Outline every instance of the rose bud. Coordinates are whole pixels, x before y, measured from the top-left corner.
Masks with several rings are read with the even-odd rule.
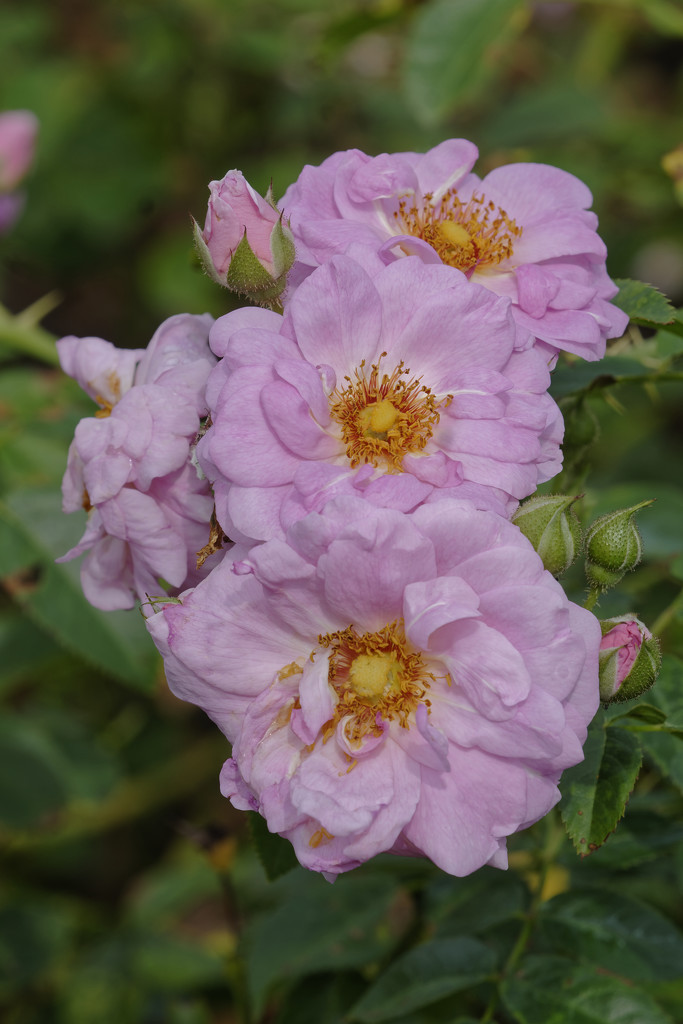
[[[561,495],[541,495],[528,498],[512,516],[512,521],[529,540],[543,561],[544,567],[556,577],[560,576],[573,562],[581,546],[581,528],[577,517],[570,507],[578,498]]]
[[[222,180],[210,182],[210,198],[203,233],[194,221],[194,235],[201,262],[208,275],[217,283],[266,305],[277,299],[285,287],[287,274],[294,260],[294,245],[290,230],[283,220],[283,215],[269,202],[270,196],[263,198],[251,187],[240,171],[232,170],[227,173]]]
[[[633,570],[640,561],[642,553],[642,541],[633,517],[636,511],[653,503],[653,500],[646,500],[628,508],[615,511],[600,517],[589,528],[585,537],[586,551],[586,572],[590,586],[596,590],[606,590],[618,583],[627,572]]]
[[[602,638],[599,657],[599,678],[600,698],[605,703],[625,701],[640,695],[652,686],[656,679],[661,663],[661,657],[658,641],[641,621],[631,614],[601,621]]]

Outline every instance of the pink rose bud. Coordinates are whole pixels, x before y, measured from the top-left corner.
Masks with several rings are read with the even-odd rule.
[[[620,617],[601,621],[602,636],[599,659],[600,697],[604,703],[625,701],[640,695],[652,686],[659,671],[661,660],[658,642],[644,624],[632,615],[628,614]]]
[[[0,191],[11,191],[25,175],[33,160],[38,123],[36,116],[31,111],[17,110],[0,114]]]
[[[292,235],[281,214],[270,201],[253,190],[240,171],[232,170],[221,180],[210,182],[210,198],[203,233],[195,222],[195,240],[204,269],[214,281],[240,294],[251,297],[263,304],[269,304],[278,298],[285,286],[287,273],[294,261],[294,245]]]

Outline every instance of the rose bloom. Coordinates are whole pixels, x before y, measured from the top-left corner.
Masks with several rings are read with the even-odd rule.
[[[261,812],[271,830],[289,838],[302,865],[335,876],[382,852],[427,856],[447,872],[462,876],[485,864],[506,867],[506,837],[541,818],[559,799],[557,784],[562,770],[580,761],[588,723],[598,707],[599,624],[591,613],[571,603],[519,530],[503,518],[451,499],[421,507],[409,515],[377,507],[360,498],[344,496],[293,525],[286,538],[257,545],[237,561],[228,556],[196,587],[146,621],[164,660],[168,682],[175,694],[204,708],[234,745],[223,771],[220,788],[236,807]]]
[[[215,360],[207,343],[212,317],[185,314],[172,317],[160,326],[146,350],[119,350],[103,339],[67,337],[57,343],[62,368],[101,406],[94,416],[81,420],[76,429],[62,486],[64,512],[86,509],[89,518],[81,541],[58,561],[66,561],[88,551],[80,573],[84,592],[90,603],[104,610],[133,607],[136,600],[160,592],[160,579],[174,589],[197,581],[197,551],[208,543],[213,501],[207,481],[199,476],[191,461],[191,446],[207,413],[204,395],[206,380]]]
[[[593,361],[604,356],[606,338],[619,336],[625,329],[629,318],[609,302],[618,290],[605,271],[606,248],[597,233],[597,216],[588,210],[592,202],[591,192],[578,178],[556,167],[532,163],[511,164],[497,168],[481,179],[471,171],[477,157],[477,147],[464,139],[447,140],[425,154],[410,153],[386,154],[373,158],[357,150],[335,153],[318,167],[307,166],[279,203],[290,223],[297,244],[298,278],[305,267],[321,265],[356,241],[371,245],[388,261],[412,252],[428,262],[453,266],[478,283],[512,300],[515,319],[542,342],[550,359],[563,349]]]
[[[213,485],[219,522],[232,539],[269,539],[340,491],[360,493],[375,503],[408,511],[420,503],[450,493],[505,515],[561,467],[562,417],[547,391],[550,376],[544,356],[532,344],[532,337],[514,323],[509,301],[471,283],[460,272],[409,258],[386,265],[364,246],[333,259],[303,282],[286,306],[284,317],[266,310],[242,309],[218,319],[210,335],[212,348],[221,359],[206,386],[212,424],[197,448],[200,464]]]

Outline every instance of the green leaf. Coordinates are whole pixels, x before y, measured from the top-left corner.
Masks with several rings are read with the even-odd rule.
[[[330,974],[320,974],[307,977],[288,992],[273,1024],[339,1024],[346,1019],[346,1012],[366,986],[357,972],[335,972]]]
[[[309,973],[350,968],[365,968],[384,957],[395,947],[402,935],[390,913],[398,894],[397,882],[378,874],[341,875],[332,886],[320,876],[299,869],[274,883],[272,892],[283,900],[276,908],[257,917],[247,928],[245,938],[248,986],[253,1003],[253,1014],[256,1019],[261,1017],[271,986],[277,981],[291,981]]]
[[[527,7],[523,0],[437,0],[418,8],[408,43],[404,73],[405,96],[422,123],[436,124],[464,100],[470,100],[494,77],[500,66],[501,56],[514,37],[523,29],[527,19]]]
[[[604,715],[599,713],[591,724],[584,749],[584,761],[564,773],[560,787],[563,795],[560,807],[562,819],[578,853],[583,856],[600,846],[614,829],[624,812],[626,803],[635,783],[642,761],[642,751],[640,741],[636,735],[618,727],[604,729]]]
[[[521,969],[506,980],[502,988],[503,1001],[515,1020],[523,1024],[646,1024],[674,1024],[671,1020],[648,994],[617,978],[600,976],[585,968],[578,968],[562,957],[528,957]]]
[[[177,921],[194,906],[210,903],[218,904],[221,897],[221,885],[217,874],[211,867],[205,853],[191,846],[183,846],[181,860],[161,864],[140,879],[129,901],[125,920],[140,929],[164,930]]]
[[[7,902],[0,909],[0,999],[4,999],[11,993],[26,987],[45,975],[68,950],[76,924],[70,908],[63,899],[54,900],[44,892],[36,896],[26,893]]]
[[[394,1020],[401,1015],[430,1004],[485,980],[495,970],[496,958],[492,950],[479,941],[466,937],[429,942],[410,950],[389,967],[354,1006],[349,1015],[350,1020],[373,1024],[381,1021]]]
[[[504,872],[488,867],[484,867],[465,878],[454,878],[443,875],[427,888],[424,894],[424,910],[427,920],[433,924],[439,937],[453,936],[462,934],[479,935],[492,928],[497,928],[505,921],[518,918],[528,909],[530,893],[523,880],[514,872]]]
[[[569,364],[560,361],[551,376],[550,394],[557,400],[583,390],[594,389],[604,386],[611,386],[620,381],[642,378],[644,374],[652,374],[651,369],[646,368],[643,363],[634,357],[609,355],[597,364],[589,362],[579,361]]]
[[[657,681],[648,695],[650,700],[666,715],[667,723],[675,727],[683,725],[683,661],[670,655],[663,657],[662,667]],[[643,734],[643,743],[646,753],[654,762],[659,770],[670,779],[683,793],[683,744],[680,737],[660,732]]]
[[[640,701],[623,714],[617,716],[612,721],[627,719],[636,719],[649,724],[660,724],[666,721],[666,715],[662,710],[651,704]]]
[[[683,960],[683,934],[665,917],[656,910],[625,895],[604,889],[589,889],[560,894],[541,906],[538,921],[550,949],[637,982],[666,981],[680,979]]]
[[[223,959],[220,955],[201,946],[196,939],[186,939],[168,935],[143,933],[133,941],[131,966],[136,978],[143,987],[153,990],[180,992],[221,984],[224,980],[224,968]]]
[[[272,881],[298,866],[298,860],[290,842],[277,834],[270,832],[264,818],[258,813],[250,812],[248,816],[251,836],[268,879]]]
[[[45,816],[61,808],[67,800],[66,789],[48,741],[29,721],[24,722],[5,716],[0,726],[0,822],[3,826],[17,829],[29,827],[39,823]]]
[[[667,298],[657,288],[643,282],[627,279],[615,280],[615,284],[619,287],[619,293],[611,301],[628,315],[634,323],[644,326],[655,326],[669,324],[674,320],[675,312],[674,308]]]
[[[58,492],[34,492],[15,493],[6,502],[0,503],[0,575],[20,608],[63,647],[109,674],[139,688],[149,688],[152,681],[151,669],[156,659],[140,618],[135,612],[104,613],[92,607],[83,596],[76,565],[55,565],[54,556],[68,549],[74,541],[73,532],[79,525],[62,514]],[[64,537],[64,544],[60,546],[59,537]]]

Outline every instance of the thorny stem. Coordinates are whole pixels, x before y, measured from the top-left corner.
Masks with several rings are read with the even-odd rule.
[[[554,863],[565,834],[557,822],[555,812],[550,812],[545,819],[545,843],[539,854],[539,867],[537,881],[529,908],[524,917],[522,928],[512,949],[498,977],[496,987],[480,1021],[480,1024],[492,1024],[500,999],[500,991],[505,980],[514,972],[526,949],[535,925],[539,908],[546,898],[544,894],[548,873]]]
[[[39,300],[19,315],[12,315],[4,306],[0,305],[0,349],[5,348],[18,355],[31,357],[54,366],[60,365],[54,337],[38,325],[38,320],[49,312],[57,303],[57,297],[52,293]]]

